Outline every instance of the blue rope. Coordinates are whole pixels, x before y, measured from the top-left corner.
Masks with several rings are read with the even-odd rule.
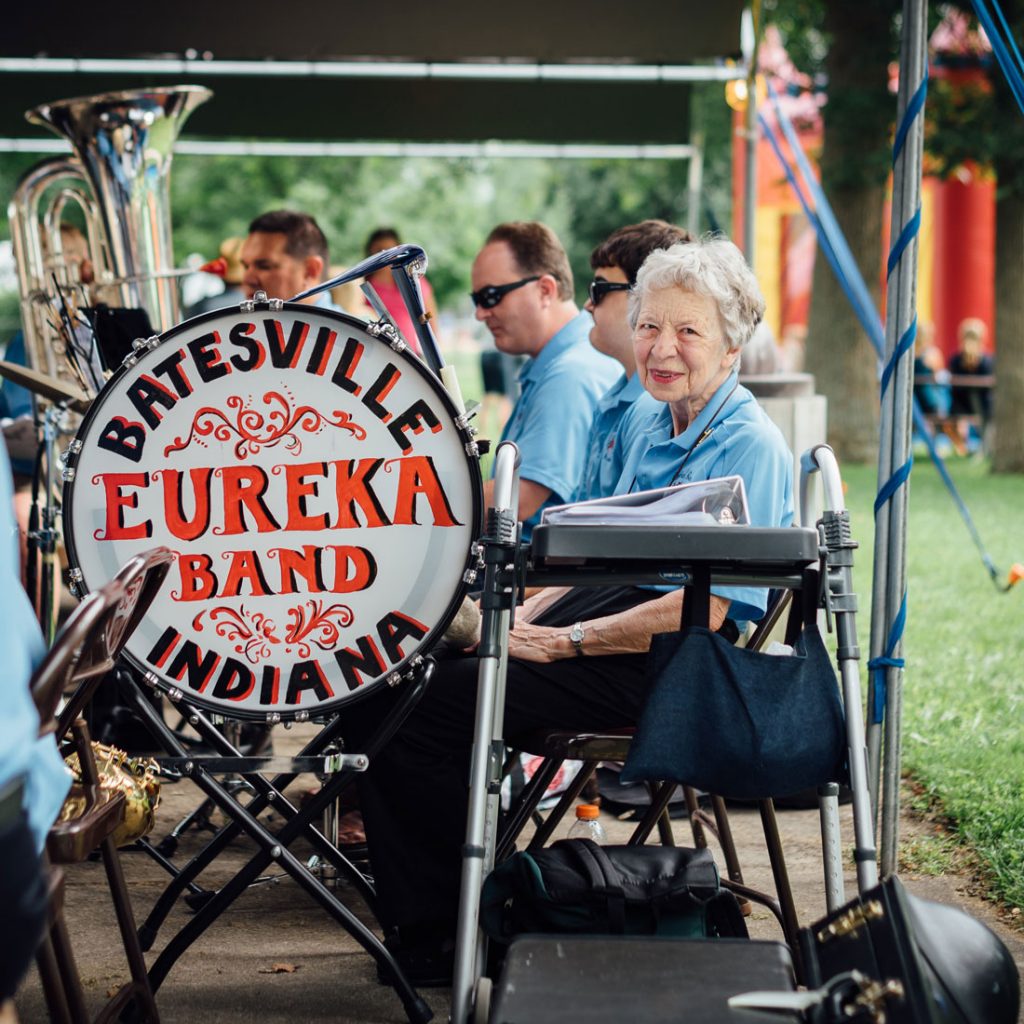
[[[893,657],[893,653],[902,637],[905,625],[907,612],[907,595],[905,590],[900,607],[891,625],[885,648],[885,655],[869,660],[868,667],[873,684],[872,723],[877,724],[883,722],[887,695],[887,678],[885,669],[890,668],[902,669],[905,665],[905,659]]]
[[[851,253],[846,273],[836,252],[841,249],[849,254],[849,248],[833,216],[830,225],[814,211],[805,191],[785,157],[771,124],[759,112],[759,121],[787,179],[817,235],[819,243],[864,330],[880,357],[884,359],[884,329]],[[929,427],[915,397],[912,408],[913,423],[924,441],[930,459],[952,498],[977,548],[988,573],[997,586],[999,573],[987,552],[969,511],[936,448]],[[819,212],[830,211],[827,199],[810,170],[797,136],[779,102],[777,94],[769,81],[768,88],[778,122],[799,164],[808,169],[804,178]],[[866,310],[860,296],[868,296]],[[906,338],[906,333],[894,353],[902,347]],[[860,288],[853,288],[854,280]]]
[[[899,341],[883,371],[880,389],[882,395],[884,396],[892,376],[899,361],[908,351],[912,350],[916,340],[918,320],[916,311],[913,320]]]
[[[885,352],[885,334],[883,324],[855,260],[826,195],[815,177],[790,120],[782,108],[776,91],[769,80],[768,90],[779,125],[793,155],[808,193],[813,198],[817,214],[816,221],[821,224],[823,232],[835,254],[838,281],[849,299],[856,315],[881,360]],[[784,167],[788,166],[777,148],[777,154]],[[763,120],[767,133],[771,130]]]
[[[891,248],[887,263],[887,278],[891,275],[906,249],[916,236],[920,228],[921,220],[921,210],[920,205],[910,220],[904,226],[898,238]]]
[[[893,148],[893,164],[895,164],[901,152],[907,136],[914,120],[921,112],[925,104],[928,85],[928,71],[926,66],[922,80],[909,103],[896,135]]]
[[[983,0],[972,0],[979,21],[984,29],[1009,86],[1022,112],[1024,112],[1024,78],[1021,73],[1024,63],[1021,59],[1020,53],[998,4],[993,4],[1013,52],[1008,50],[1005,42]]]
[[[874,503],[874,513],[876,517],[881,509],[891,498],[896,491],[908,481],[914,462],[912,453],[905,463],[895,471],[879,490]]]

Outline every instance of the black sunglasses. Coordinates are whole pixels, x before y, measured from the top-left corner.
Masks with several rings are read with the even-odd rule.
[[[502,285],[488,285],[475,292],[469,293],[475,307],[493,308],[499,304],[506,294],[529,283],[539,280],[541,275],[535,275]]]
[[[610,293],[616,291],[628,291],[631,287],[630,283],[616,282],[611,282],[599,279],[595,279],[590,282],[588,290],[590,300],[593,306],[599,305],[605,296]]]

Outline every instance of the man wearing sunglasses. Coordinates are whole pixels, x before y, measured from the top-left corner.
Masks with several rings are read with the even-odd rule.
[[[565,250],[550,228],[537,222],[511,222],[495,226],[474,262],[471,276],[476,317],[488,327],[500,352],[529,357],[519,374],[521,391],[501,438],[516,442],[521,452],[519,514],[524,526],[524,539],[528,539],[545,505],[568,502],[576,489],[586,456],[586,442],[597,401],[615,379],[616,365],[587,344],[592,319],[577,309],[573,296],[573,276]],[[494,484],[485,485],[485,503],[491,503]]]
[[[593,317],[594,325],[590,333],[590,342],[595,349],[617,361],[625,371],[598,402],[590,431],[583,474],[572,500],[581,501],[611,496],[622,470],[624,453],[633,439],[632,430],[652,413],[659,411],[660,403],[646,392],[637,375],[630,327],[627,314],[629,292],[644,261],[651,252],[692,240],[690,232],[661,220],[652,219],[618,229],[592,251],[590,261],[594,274],[585,308]]]

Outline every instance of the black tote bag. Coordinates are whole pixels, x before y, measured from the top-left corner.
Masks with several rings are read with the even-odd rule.
[[[735,647],[708,628],[692,627],[680,633],[659,634],[653,638],[647,669],[653,681],[621,778],[624,782],[673,779],[722,796],[749,799],[783,796],[832,781],[844,781],[845,729],[836,676],[816,623],[806,624],[793,644],[793,655],[771,655]]]

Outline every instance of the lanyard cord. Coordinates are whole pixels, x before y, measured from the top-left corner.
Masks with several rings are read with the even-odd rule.
[[[738,386],[738,374],[732,387],[717,407],[708,424],[688,449],[683,459],[672,478],[668,486],[676,484],[686,465],[697,447],[711,434],[720,414]],[[637,477],[635,473],[630,488],[630,493],[634,492],[637,482]],[[654,445],[649,445],[648,450]]]

